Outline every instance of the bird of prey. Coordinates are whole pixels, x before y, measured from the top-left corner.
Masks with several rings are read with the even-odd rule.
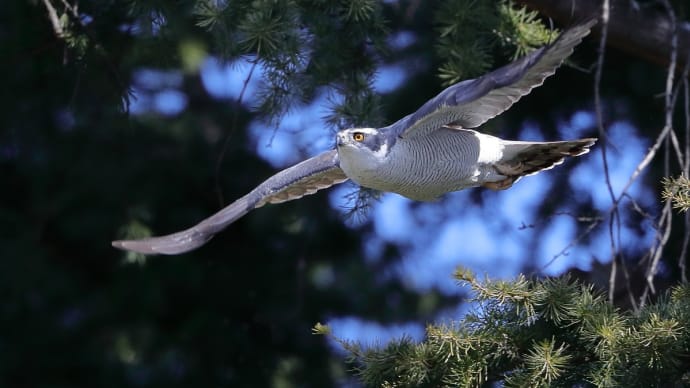
[[[294,200],[348,180],[365,187],[385,192],[394,192],[414,200],[425,201],[433,200],[446,193],[477,186],[498,190],[508,188],[523,176],[530,175],[562,163],[565,157],[586,154],[597,139],[589,138],[567,141],[541,142],[509,141],[473,130],[503,112],[554,73],[597,22],[593,19],[566,30],[553,42],[503,67],[475,79],[466,80],[448,87],[413,113],[386,127],[345,129],[337,132],[336,147],[279,172],[233,203],[189,229],[168,235],[135,240],[113,241],[112,246],[122,249],[147,254],[179,254],[198,248],[227,226],[252,210],[265,205]]]

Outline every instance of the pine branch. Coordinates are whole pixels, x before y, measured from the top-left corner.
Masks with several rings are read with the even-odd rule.
[[[515,59],[524,55],[530,51],[547,43],[556,37],[557,32],[547,29],[537,17],[538,13],[521,8],[516,8],[511,1],[490,2],[471,0],[456,0],[443,2],[436,13],[436,19],[438,34],[437,53],[443,61],[439,69],[439,77],[448,85],[483,74],[493,66],[492,60],[494,52],[498,49],[511,52],[510,59]]]
[[[664,188],[662,192],[662,198],[665,200],[670,200],[672,203],[674,208],[678,209],[683,212],[687,212],[690,207],[690,180],[681,174],[678,178],[664,178],[662,181]]]
[[[526,279],[522,276],[513,281],[477,280],[469,271],[460,269],[455,273],[460,283],[471,288],[477,308],[452,325],[428,325],[425,340],[414,344],[408,337],[392,342],[383,348],[364,351],[352,344],[343,347],[351,356],[349,360],[364,386],[463,386],[472,387],[494,382],[508,386],[542,386],[565,387],[589,385],[604,386],[670,386],[682,384],[690,378],[687,366],[690,354],[690,286],[678,286],[667,296],[633,314],[614,309],[603,295],[589,287],[565,277],[556,279]],[[320,325],[318,332],[338,338]]]

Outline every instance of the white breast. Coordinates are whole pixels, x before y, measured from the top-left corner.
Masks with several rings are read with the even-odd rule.
[[[386,158],[378,159],[370,155],[364,155],[357,150],[345,149],[340,150],[341,167],[348,177],[360,185],[382,191],[394,192],[416,200],[432,200],[448,192],[479,185],[484,176],[494,172],[490,165],[502,157],[502,145],[500,139],[470,131],[460,131],[448,129],[439,129],[426,136],[398,139]]]

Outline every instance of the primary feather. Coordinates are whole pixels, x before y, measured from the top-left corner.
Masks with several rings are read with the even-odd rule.
[[[213,236],[250,211],[269,203],[279,203],[300,198],[314,193],[319,190],[344,182],[348,179],[339,167],[338,155],[336,150],[330,150],[282,171],[271,177],[246,195],[240,198],[210,217],[190,228],[173,234],[163,236],[132,240],[123,240],[113,241],[112,245],[117,248],[147,254],[180,254],[197,248],[210,240]]]
[[[404,137],[411,136],[423,136],[443,126],[452,124],[462,128],[475,128],[503,112],[536,87],[542,85],[545,79],[554,74],[556,70],[590,31],[591,27],[597,23],[595,18],[564,31],[554,42],[494,71],[475,79],[463,81],[448,87],[435,97],[427,102],[415,112],[381,130],[388,130]]]

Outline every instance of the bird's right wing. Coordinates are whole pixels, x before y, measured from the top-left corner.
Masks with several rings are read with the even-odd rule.
[[[592,26],[596,23],[596,19],[590,19],[563,32],[554,42],[494,71],[475,79],[466,80],[450,86],[426,103],[415,112],[384,128],[402,137],[424,136],[446,125],[452,125],[464,128],[475,128],[508,109],[522,97],[530,93],[532,89],[541,85],[547,77],[551,76],[561,64],[573,51],[583,38],[588,35]]]
[[[112,242],[113,247],[146,254],[179,254],[195,249],[204,244],[216,234],[238,219],[254,209],[269,203],[279,203],[296,199],[312,194],[319,190],[344,182],[348,179],[339,166],[339,158],[336,150],[329,150],[284,170],[269,178],[249,193],[193,227],[173,234],[136,240],[121,240]]]

